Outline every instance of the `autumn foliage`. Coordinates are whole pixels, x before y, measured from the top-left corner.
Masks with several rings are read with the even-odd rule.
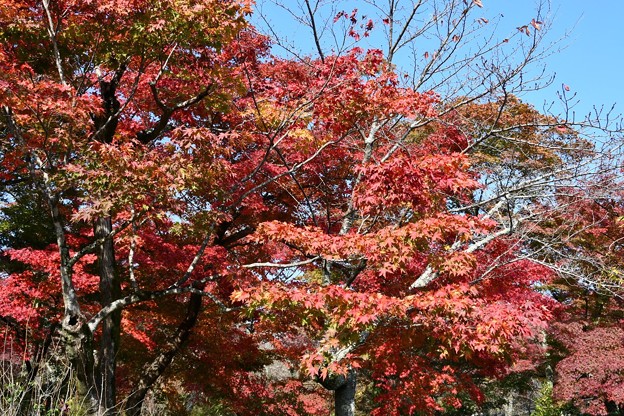
[[[91,1],[87,0],[0,1],[0,231],[0,313],[4,342],[13,344],[16,354],[6,360],[24,360],[29,382],[64,368],[71,369],[59,383],[72,390],[60,407],[89,414],[141,414],[148,396],[173,412],[194,407],[240,415],[323,415],[335,406],[336,415],[352,415],[359,388],[373,415],[433,414],[484,401],[483,381],[505,378],[517,361],[540,362],[543,349],[533,347],[560,308],[553,290],[560,283],[554,237],[563,228],[580,231],[567,247],[579,246],[590,256],[601,236],[620,232],[613,215],[598,226],[591,203],[573,220],[562,206],[588,200],[569,191],[565,201],[560,187],[595,150],[565,119],[541,114],[512,94],[444,97],[437,91],[406,82],[387,51],[357,45],[341,50],[295,57],[275,53],[271,39],[247,22],[254,4],[244,0]],[[582,334],[576,323],[560,331],[582,339],[557,366],[561,379],[581,371],[569,363],[588,353],[596,329]],[[355,12],[340,12],[332,24],[346,27],[346,38],[356,41],[371,36],[375,24]],[[478,1],[462,3],[461,19],[484,6]],[[618,331],[612,331],[604,347],[617,356]],[[572,386],[555,389],[560,398],[572,399]],[[620,403],[622,395],[613,390],[604,400]],[[603,261],[615,268],[617,253],[610,253]],[[603,379],[620,384],[617,374],[606,372]],[[585,392],[604,388],[577,384]]]

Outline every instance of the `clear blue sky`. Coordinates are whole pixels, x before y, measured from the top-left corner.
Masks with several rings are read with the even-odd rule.
[[[528,94],[521,97],[540,108],[543,103],[557,100],[556,93],[564,83],[570,87],[571,93],[575,93],[579,103],[575,109],[578,116],[583,115],[590,111],[593,105],[604,105],[608,107],[617,102],[616,109],[618,113],[624,113],[624,77],[621,73],[624,66],[624,0],[550,0],[550,10],[543,19],[552,25],[545,42],[560,41],[556,51],[545,60],[547,72],[556,75],[555,83],[548,89]],[[530,22],[534,17],[538,0],[482,0],[484,7],[482,11],[484,17],[493,18],[501,15],[499,28],[502,37],[514,31],[516,27]],[[308,33],[301,33],[299,28],[289,21],[290,17],[280,8],[271,5],[265,0],[257,0],[265,5],[265,12],[282,33],[286,32],[295,39],[296,43],[309,42],[310,52],[314,48]],[[342,1],[342,7],[346,10],[364,6],[362,0]],[[281,0],[286,4],[292,6],[296,5],[296,0]],[[255,15],[254,22],[262,26]]]
[[[553,26],[546,40],[555,41],[567,35],[561,42],[562,50],[552,55],[546,60],[547,70],[556,73],[556,80],[553,87],[542,92],[524,98],[538,105],[545,99],[551,101],[554,97],[554,89],[560,89],[562,83],[568,84],[572,91],[577,93],[579,112],[591,110],[592,104],[609,106],[617,102],[616,109],[624,113],[624,77],[622,73],[624,65],[624,0],[551,0],[551,10],[548,18]],[[523,0],[483,0],[484,6],[494,12],[504,14],[503,19],[512,25],[517,21],[530,21],[535,9],[535,2]]]

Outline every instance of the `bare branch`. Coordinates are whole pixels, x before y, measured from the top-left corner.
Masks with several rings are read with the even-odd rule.
[[[206,236],[203,240],[201,245],[193,259],[184,275],[175,283],[167,289],[172,289],[183,285],[187,282],[204,253],[212,237],[212,229]]]
[[[253,263],[244,265],[241,267],[248,268],[258,268],[262,267],[277,268],[290,268],[297,267],[309,264],[320,259],[320,256],[317,256],[310,259],[302,261],[297,262],[285,263],[273,263],[269,262],[261,263]]]
[[[95,240],[91,243],[83,247],[76,252],[68,261],[68,266],[72,267],[83,257],[87,254],[93,253],[97,248],[99,246],[104,243],[107,239],[112,238],[127,228],[132,222],[132,220],[121,223],[117,228],[113,230],[107,235]]]
[[[325,59],[324,54],[321,47],[320,40],[315,20],[315,15],[312,9],[310,4],[310,0],[305,0],[305,4],[309,15],[311,28],[312,28],[314,40],[320,59],[324,64]]]
[[[227,306],[213,294],[196,288],[191,286],[185,286],[183,287],[172,287],[164,290],[158,291],[137,292],[114,301],[102,309],[91,318],[87,324],[90,331],[94,332],[102,321],[111,314],[126,307],[143,302],[154,300],[169,296],[184,294],[196,294],[210,299],[219,307],[221,311],[225,313],[240,310],[240,308]],[[209,279],[203,279],[206,281],[213,279],[214,276]]]
[[[57,36],[58,32],[53,22],[51,13],[49,8],[50,0],[42,0],[42,4],[47,18],[47,26],[46,28],[51,42],[53,47],[54,58],[58,73],[60,81],[63,86],[67,86],[62,65],[62,60],[59,49],[58,45]]]

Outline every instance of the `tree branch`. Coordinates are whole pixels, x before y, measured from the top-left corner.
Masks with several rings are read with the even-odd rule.
[[[175,287],[157,291],[141,291],[116,300],[102,309],[91,318],[87,324],[90,331],[94,333],[101,321],[111,314],[119,310],[138,303],[159,299],[166,296],[185,294],[196,294],[210,299],[218,306],[221,311],[225,313],[241,309],[236,307],[228,307],[219,299],[213,294],[196,288],[191,286]],[[203,280],[199,283],[213,280],[217,276],[212,276]]]
[[[49,7],[50,0],[42,0],[42,4],[47,18],[47,27],[46,27],[50,40],[52,43],[54,55],[54,58],[58,73],[60,81],[63,86],[67,86],[62,65],[62,61],[58,45],[57,38],[57,31],[54,25]]]
[[[297,262],[285,263],[273,263],[269,262],[261,263],[253,263],[244,265],[241,267],[248,268],[258,268],[262,267],[281,268],[288,268],[297,267],[305,265],[312,263],[320,258],[320,256],[317,256],[310,259],[302,261]]]

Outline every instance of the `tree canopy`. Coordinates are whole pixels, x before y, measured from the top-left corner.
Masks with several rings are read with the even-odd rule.
[[[0,321],[5,325],[3,363],[21,368],[22,388],[2,387],[1,404],[17,414],[59,411],[74,414],[190,414],[190,410],[227,415],[431,415],[487,403],[487,385],[522,372],[544,379],[555,370],[555,398],[599,415],[623,405],[619,373],[591,360],[596,351],[607,351],[615,362],[621,345],[621,202],[619,129],[605,113],[577,121],[568,111],[571,98],[563,86],[561,114],[538,110],[520,97],[549,78],[532,79],[527,69],[547,55],[542,40],[548,23],[541,7],[531,22],[518,22],[518,30],[501,38],[481,12],[482,1],[446,0],[367,2],[366,11],[344,9],[344,2],[286,2],[276,5],[310,33],[302,49],[292,45],[271,19],[266,2],[243,0],[0,0]],[[427,51],[413,49],[421,40]]]

